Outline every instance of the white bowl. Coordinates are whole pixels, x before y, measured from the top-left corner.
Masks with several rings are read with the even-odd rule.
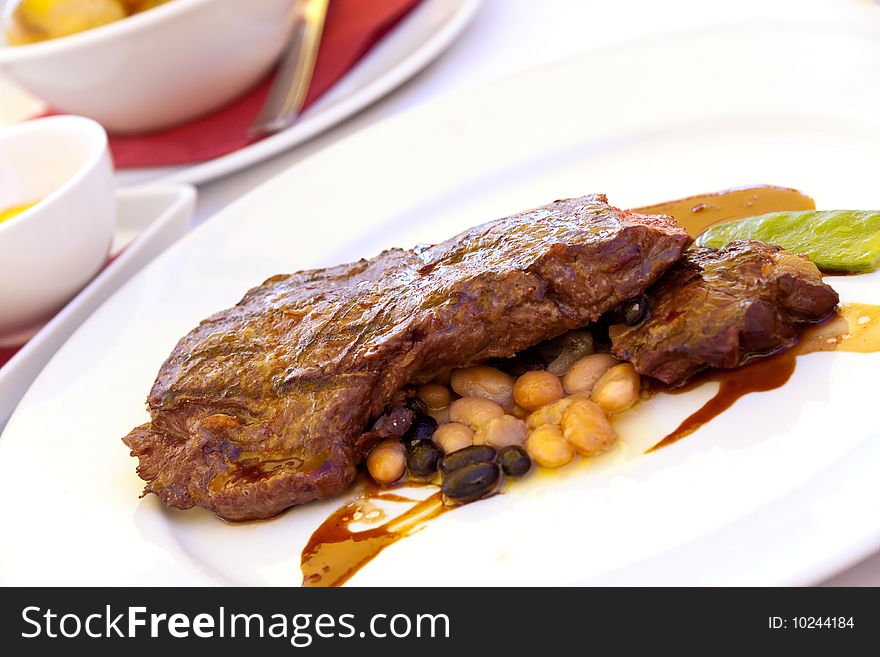
[[[58,111],[83,115],[99,120],[110,132],[124,133],[150,131],[195,118],[234,99],[261,79],[277,60],[289,38],[292,24],[292,9],[297,0],[174,0],[155,8],[94,29],[48,41],[11,47],[0,42],[0,69]]]
[[[84,117],[58,116],[29,121],[0,129],[0,209],[35,201],[40,201],[28,210],[0,224],[0,346],[19,344],[32,334],[97,274],[106,261],[112,240],[116,212],[112,163],[108,152],[106,134],[98,123]]]

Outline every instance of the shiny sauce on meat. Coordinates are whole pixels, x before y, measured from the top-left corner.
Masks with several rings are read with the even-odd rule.
[[[674,394],[689,391],[709,381],[719,382],[718,392],[699,409],[687,418],[672,432],[647,451],[653,451],[673,443],[689,435],[730,407],[739,399],[747,394],[772,390],[780,387],[788,381],[795,369],[798,356],[811,353],[833,351],[868,353],[880,351],[880,306],[852,303],[842,305],[837,314],[824,323],[804,329],[795,347],[776,355],[756,360],[740,368],[729,370],[716,370],[698,377],[683,387],[665,391]]]
[[[362,567],[389,545],[420,530],[427,522],[451,508],[444,505],[439,490],[422,500],[410,498],[386,488],[380,488],[372,483],[367,486],[363,493],[346,503],[325,520],[313,534],[302,553],[301,567],[303,576],[302,587],[330,587],[342,585]],[[390,518],[379,502],[407,503],[411,505],[404,513]],[[369,528],[357,530],[351,528],[355,524],[367,524]],[[407,483],[408,488],[413,488],[415,484]]]
[[[666,202],[634,209],[633,211],[644,214],[669,214],[685,228],[690,236],[695,238],[707,228],[712,225],[720,222],[773,212],[787,211],[812,210],[816,208],[813,199],[793,189],[771,186],[757,186],[736,189]]]

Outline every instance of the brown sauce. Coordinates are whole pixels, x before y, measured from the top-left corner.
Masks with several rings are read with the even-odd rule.
[[[667,392],[677,394],[691,390],[709,381],[719,382],[718,392],[699,409],[687,418],[672,432],[651,448],[648,452],[667,446],[689,435],[730,407],[739,399],[747,394],[772,390],[780,387],[788,381],[796,368],[797,356],[811,353],[833,351],[868,353],[880,351],[880,306],[852,303],[843,305],[832,319],[822,324],[810,327],[802,332],[799,342],[794,348],[776,355],[754,361],[737,369],[712,371],[684,386]]]
[[[634,209],[635,212],[646,214],[669,214],[687,230],[688,234],[695,238],[707,228],[715,223],[773,212],[783,211],[812,210],[816,208],[813,199],[793,189],[771,186],[756,186],[697,196]]]
[[[452,507],[445,506],[438,491],[423,500],[414,500],[390,490],[378,488],[375,484],[370,484],[363,493],[345,504],[324,521],[311,537],[303,551],[301,565],[304,587],[330,587],[342,585],[362,567],[389,545],[420,530],[428,521],[440,515]],[[376,501],[411,503],[411,507],[403,513],[390,519]],[[359,522],[376,526],[354,532],[349,526]]]
[[[833,351],[860,353],[874,353],[880,351],[880,306],[857,303],[848,303],[841,306],[837,314],[825,323],[810,327],[802,333],[799,344],[792,350],[798,354]]]
[[[719,370],[697,377],[686,385],[666,391],[672,394],[687,392],[708,382],[717,381],[720,385],[717,393],[699,409],[688,417],[673,431],[646,452],[651,452],[671,444],[689,435],[729,408],[740,398],[751,393],[769,391],[780,387],[787,382],[795,370],[796,355],[790,350],[777,355],[755,361],[745,366],[731,370]]]

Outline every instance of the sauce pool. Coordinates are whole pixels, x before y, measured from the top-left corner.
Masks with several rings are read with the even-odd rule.
[[[380,488],[371,482],[362,494],[346,503],[325,520],[313,534],[301,554],[302,587],[329,587],[340,586],[350,579],[356,572],[389,545],[420,530],[427,522],[453,507],[444,506],[438,487],[426,485],[418,486],[408,482],[406,488],[423,487],[437,490],[423,500],[413,499],[389,489]],[[407,503],[411,505],[406,511],[389,519],[388,514],[377,502]],[[372,526],[359,531],[351,530],[351,524],[364,523]]]
[[[633,211],[644,214],[669,214],[685,228],[690,236],[695,238],[710,226],[720,222],[760,215],[771,212],[786,211],[815,210],[815,204],[813,199],[794,189],[772,186],[753,186],[685,198],[634,209]]]

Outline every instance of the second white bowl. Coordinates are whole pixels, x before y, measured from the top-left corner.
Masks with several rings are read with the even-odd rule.
[[[290,36],[293,7],[298,0],[174,0],[150,10],[101,27],[49,41],[25,45],[10,46],[0,43],[0,69],[58,111],[87,116],[98,120],[110,132],[127,133],[155,130],[197,117],[234,99],[266,74],[278,58]]]

